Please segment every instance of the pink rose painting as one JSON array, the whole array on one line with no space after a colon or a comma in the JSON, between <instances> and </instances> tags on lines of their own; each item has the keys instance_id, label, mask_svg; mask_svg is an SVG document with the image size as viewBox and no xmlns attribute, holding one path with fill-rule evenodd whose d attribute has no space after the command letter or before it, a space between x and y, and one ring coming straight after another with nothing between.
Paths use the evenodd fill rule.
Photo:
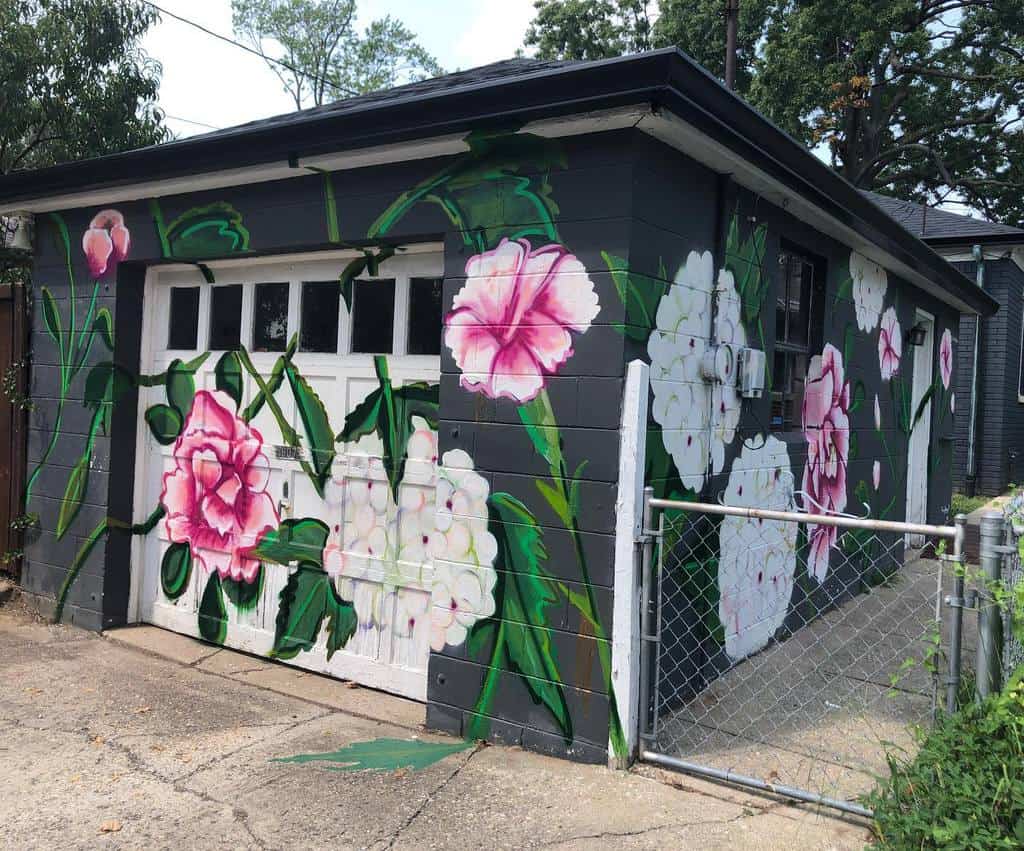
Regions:
<instances>
[{"instance_id":1,"label":"pink rose painting","mask_svg":"<svg viewBox=\"0 0 1024 851\"><path fill-rule=\"evenodd\" d=\"M883 380L888 381L898 371L902 353L902 338L901 329L894 308L890 306L882 316L878 345L881 376Z\"/></svg>"},{"instance_id":2,"label":"pink rose painting","mask_svg":"<svg viewBox=\"0 0 1024 851\"><path fill-rule=\"evenodd\" d=\"M599 311L598 299L584 265L561 245L554 244L532 249L528 240L504 240L494 249L473 257L466 263L466 283L454 298L452 311L446 317L445 341L462 373L461 386L493 398L505 397L522 404L535 398L545 386L546 376L555 373L573 353L571 332L584 333Z\"/></svg>"},{"instance_id":3,"label":"pink rose painting","mask_svg":"<svg viewBox=\"0 0 1024 851\"><path fill-rule=\"evenodd\" d=\"M850 385L845 381L842 354L831 344L825 345L822 355L812 358L808 370L802 412L802 425L808 448L803 480L804 507L810 514L828 514L842 511L846 505L846 469L849 450L849 421ZM823 581L827 572L831 547L835 545L838 534L836 526L809 526L810 550L808 557L808 572L819 582Z\"/></svg>"},{"instance_id":4,"label":"pink rose painting","mask_svg":"<svg viewBox=\"0 0 1024 851\"><path fill-rule=\"evenodd\" d=\"M82 244L92 279L98 279L119 262L127 257L130 243L130 234L124 223L124 217L118 210L107 209L101 211L94 216L83 236Z\"/></svg>"},{"instance_id":5,"label":"pink rose painting","mask_svg":"<svg viewBox=\"0 0 1024 851\"><path fill-rule=\"evenodd\" d=\"M946 328L943 333L940 340L939 353L939 359L940 377L945 390L949 389L952 371L952 343L950 330Z\"/></svg>"},{"instance_id":6,"label":"pink rose painting","mask_svg":"<svg viewBox=\"0 0 1024 851\"><path fill-rule=\"evenodd\" d=\"M221 577L249 583L256 579L260 561L251 555L251 550L268 531L277 527L279 518L271 496L266 491L270 466L262 450L263 440L258 431L236 416L232 400L223 392L198 391L174 449L174 468L164 475L160 500L166 511L166 531L171 542L189 544L192 557L209 570L216 570Z\"/></svg>"}]
</instances>

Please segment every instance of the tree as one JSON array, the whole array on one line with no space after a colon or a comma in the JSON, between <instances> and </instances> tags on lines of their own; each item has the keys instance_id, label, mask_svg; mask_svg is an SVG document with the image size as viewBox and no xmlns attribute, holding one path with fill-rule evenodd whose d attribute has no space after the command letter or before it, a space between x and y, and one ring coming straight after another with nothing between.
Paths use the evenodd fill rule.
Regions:
<instances>
[{"instance_id":1,"label":"tree","mask_svg":"<svg viewBox=\"0 0 1024 851\"><path fill-rule=\"evenodd\" d=\"M389 16L373 21L361 36L355 29L356 0L232 0L233 27L235 32L262 55L294 100L297 110L309 105L317 106L348 96L392 87L403 82L419 80L442 73L442 69L405 26Z\"/></svg>"},{"instance_id":2,"label":"tree","mask_svg":"<svg viewBox=\"0 0 1024 851\"><path fill-rule=\"evenodd\" d=\"M809 145L827 144L833 166L857 186L933 204L958 196L993 219L1024 220L1024 136L1020 111L1024 100L1024 14L1020 0L855 0L841 3L788 0L772 11L750 94L752 101L785 129Z\"/></svg>"},{"instance_id":3,"label":"tree","mask_svg":"<svg viewBox=\"0 0 1024 851\"><path fill-rule=\"evenodd\" d=\"M159 143L168 137L156 103L161 67L140 50L140 39L157 19L156 13L140 3L103 0L0 0L0 173L92 157Z\"/></svg>"},{"instance_id":4,"label":"tree","mask_svg":"<svg viewBox=\"0 0 1024 851\"><path fill-rule=\"evenodd\" d=\"M542 59L563 59L590 60L608 58L648 50L652 47L648 3L643 0L537 0L534 5L538 13L526 32L525 45L537 47L536 56Z\"/></svg>"},{"instance_id":5,"label":"tree","mask_svg":"<svg viewBox=\"0 0 1024 851\"><path fill-rule=\"evenodd\" d=\"M833 166L858 187L886 192L933 205L959 198L992 219L1024 223L1024 9L1018 0L740 0L736 90L796 138L827 153ZM646 39L651 46L678 45L719 77L724 73L724 0L662 0L655 26L636 28L619 7L628 3L538 0L538 13L526 39L541 55L575 58L616 55Z\"/></svg>"}]
</instances>

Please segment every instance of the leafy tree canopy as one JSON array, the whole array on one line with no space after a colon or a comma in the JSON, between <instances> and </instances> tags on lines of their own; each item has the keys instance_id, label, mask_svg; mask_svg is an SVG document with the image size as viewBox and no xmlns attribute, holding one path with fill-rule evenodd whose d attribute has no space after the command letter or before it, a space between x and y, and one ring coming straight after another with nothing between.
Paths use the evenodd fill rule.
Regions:
<instances>
[{"instance_id":1,"label":"leafy tree canopy","mask_svg":"<svg viewBox=\"0 0 1024 851\"><path fill-rule=\"evenodd\" d=\"M931 204L959 198L995 220L1024 224L1024 6L1016 0L741 0L738 38L737 91L769 117L808 146L823 146L835 168L855 185ZM578 0L537 0L537 16L526 38L542 58L593 58L676 44L719 77L724 73L724 0L662 0L657 21L628 13L639 4L621 0L587 4Z\"/></svg>"},{"instance_id":2,"label":"leafy tree canopy","mask_svg":"<svg viewBox=\"0 0 1024 851\"><path fill-rule=\"evenodd\" d=\"M355 0L232 0L233 26L236 34L261 53L294 100L297 109L327 103L349 96L383 89L443 73L437 62L418 42L414 34L399 21L388 16L372 21L361 34L355 24L357 9Z\"/></svg>"},{"instance_id":3,"label":"leafy tree canopy","mask_svg":"<svg viewBox=\"0 0 1024 851\"><path fill-rule=\"evenodd\" d=\"M161 67L141 51L139 41L158 16L141 2L99 0L0 0L0 173L92 157L159 143L168 136L156 103Z\"/></svg>"}]
</instances>

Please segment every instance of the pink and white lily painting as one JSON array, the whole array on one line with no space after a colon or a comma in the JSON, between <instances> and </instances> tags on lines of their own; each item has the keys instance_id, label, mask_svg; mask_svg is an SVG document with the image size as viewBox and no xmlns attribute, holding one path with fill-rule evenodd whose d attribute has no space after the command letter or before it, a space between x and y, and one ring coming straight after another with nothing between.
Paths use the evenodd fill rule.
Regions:
<instances>
[{"instance_id":1,"label":"pink and white lily painting","mask_svg":"<svg viewBox=\"0 0 1024 851\"><path fill-rule=\"evenodd\" d=\"M573 354L572 333L584 334L599 312L598 296L583 264L562 245L553 244L534 249L527 239L503 239L495 249L471 257L466 266L466 282L454 299L452 311L446 317L444 339L462 373L461 386L492 398L507 398L521 404L534 399L544 387L548 376L554 374Z\"/></svg>"},{"instance_id":2,"label":"pink and white lily painting","mask_svg":"<svg viewBox=\"0 0 1024 851\"><path fill-rule=\"evenodd\" d=\"M882 316L878 344L879 362L882 380L887 382L898 372L902 355L902 334L899 322L894 307L890 306Z\"/></svg>"}]
</instances>

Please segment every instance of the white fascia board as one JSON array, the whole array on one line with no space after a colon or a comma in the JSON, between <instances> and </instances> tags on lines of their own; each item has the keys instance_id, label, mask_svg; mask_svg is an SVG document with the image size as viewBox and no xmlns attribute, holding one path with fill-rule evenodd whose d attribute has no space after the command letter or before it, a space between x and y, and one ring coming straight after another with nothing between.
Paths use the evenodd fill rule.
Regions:
<instances>
[{"instance_id":1,"label":"white fascia board","mask_svg":"<svg viewBox=\"0 0 1024 851\"><path fill-rule=\"evenodd\" d=\"M938 300L954 307L961 312L974 315L976 311L944 288L883 250L840 221L726 147L718 143L688 123L666 110L645 117L638 125L638 129L677 149L716 172L730 174L735 182L816 229L832 237L907 280Z\"/></svg>"},{"instance_id":2,"label":"white fascia board","mask_svg":"<svg viewBox=\"0 0 1024 851\"><path fill-rule=\"evenodd\" d=\"M312 168L333 171L351 170L379 165L454 155L470 150L463 133L414 141L302 158L297 169L282 161L238 168L232 168L162 180L116 186L25 201L12 200L0 209L0 213L17 212L41 213L84 207L94 207L145 199L307 176ZM649 109L643 107L600 111L530 123L518 131L551 138L578 135L634 126Z\"/></svg>"}]
</instances>

